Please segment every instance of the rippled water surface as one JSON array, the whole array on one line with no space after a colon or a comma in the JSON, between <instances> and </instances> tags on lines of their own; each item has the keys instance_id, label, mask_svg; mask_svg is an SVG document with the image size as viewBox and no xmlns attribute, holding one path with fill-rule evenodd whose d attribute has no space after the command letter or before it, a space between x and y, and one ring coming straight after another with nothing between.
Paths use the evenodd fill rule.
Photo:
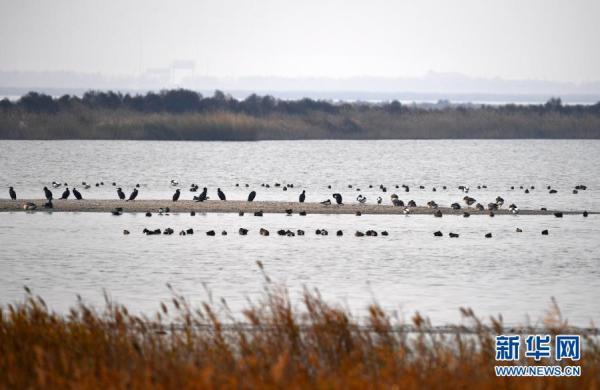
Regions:
<instances>
[{"instance_id":1,"label":"rippled water surface","mask_svg":"<svg viewBox=\"0 0 600 390\"><path fill-rule=\"evenodd\" d=\"M271 278L285 283L296 297L304 286L319 288L323 295L358 312L374 300L408 318L418 309L438 324L459 320L458 307L471 305L481 316L501 313L508 322L540 321L554 296L570 322L581 325L600 320L597 299L600 294L599 216L568 215L561 219L550 216L481 216L463 217L336 215L242 217L232 214L145 216L139 213L114 217L108 213L0 213L0 303L21 299L23 284L31 287L59 311L72 304L77 293L93 303L102 303L102 288L119 301L145 312L157 309L159 300L169 297L167 282L194 302L207 298L202 285L207 284L214 297L225 297L232 308L243 308L246 298L259 297L264 283L254 261L261 260ZM470 185L469 195L487 203L499 195L522 208L548 207L569 210L600 210L600 143L596 141L310 141L242 143L158 142L0 142L0 183L14 186L21 197L41 197L41 188L54 180L71 184L87 182L94 186L82 191L85 198L114 198L113 181L129 192L136 183L141 184L140 198L167 198L172 194L171 178L181 182L182 198L191 198L190 182L209 187L212 198L218 185L233 199L244 199L250 189L258 190L257 200L296 200L300 191L306 188L308 201L320 201L339 191L351 203L360 189L371 204L379 195L388 203L391 192L421 204L432 199L444 206L465 196L456 186ZM195 228L194 236L143 236L144 228ZM355 238L355 230L388 230L390 236ZM274 231L281 228L304 229L307 236L279 237ZM288 192L273 186L275 182L295 184ZM331 235L324 238L313 233L316 228L327 228ZM574 185L587 184L588 189L572 195ZM407 194L394 187L405 183L412 188ZM271 230L271 237L258 236L261 227ZM236 233L241 226L251 230L244 238ZM435 239L432 233L440 229L447 235ZM460 233L460 239L447 238L449 231ZM340 228L346 233L342 238L331 234ZM211 228L217 231L216 238L204 235ZM379 183L388 186L387 194L378 190ZM525 194L520 185L536 188ZM547 185L559 191L549 195ZM489 231L494 235L490 240L483 237ZM127 237L122 234L123 228L132 232ZM548 237L539 233L548 228Z\"/></svg>"}]
</instances>

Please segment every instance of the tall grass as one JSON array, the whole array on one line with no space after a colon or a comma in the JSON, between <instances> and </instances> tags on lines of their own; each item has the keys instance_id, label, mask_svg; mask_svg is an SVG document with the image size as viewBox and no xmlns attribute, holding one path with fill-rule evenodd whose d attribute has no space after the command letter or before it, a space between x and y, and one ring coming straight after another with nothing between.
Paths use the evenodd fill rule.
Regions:
<instances>
[{"instance_id":1,"label":"tall grass","mask_svg":"<svg viewBox=\"0 0 600 390\"><path fill-rule=\"evenodd\" d=\"M497 378L494 374L494 335L512 331L505 329L500 318L491 320L488 327L466 308L461 312L471 324L469 333L458 327L448 334L436 332L429 322L417 313L412 320L412 332L401 326L377 305L369 307L367 318L357 319L345 310L325 302L317 293L305 292L301 306L294 307L283 287L269 286L262 301L249 306L240 318L230 313L225 302L218 305L206 303L195 309L182 297L175 294L169 305L162 303L160 311L150 317L134 315L125 307L108 301L101 312L80 302L65 315L59 315L50 311L42 299L29 293L24 302L3 307L0 311L0 388L215 388L457 388L598 388L600 384L600 348L594 340L586 336L583 340L582 376L573 378ZM566 324L557 312L547 323L545 331L554 334L566 331Z\"/></svg>"}]
</instances>

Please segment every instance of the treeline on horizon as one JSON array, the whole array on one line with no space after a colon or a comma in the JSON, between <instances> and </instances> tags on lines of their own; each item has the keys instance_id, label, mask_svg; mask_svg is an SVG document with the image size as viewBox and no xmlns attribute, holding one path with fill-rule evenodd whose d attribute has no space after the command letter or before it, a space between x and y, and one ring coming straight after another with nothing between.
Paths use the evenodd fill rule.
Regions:
<instances>
[{"instance_id":1,"label":"treeline on horizon","mask_svg":"<svg viewBox=\"0 0 600 390\"><path fill-rule=\"evenodd\" d=\"M143 140L232 140L307 139L466 139L473 138L490 139L547 138L600 139L600 102L593 105L563 105L560 98L553 98L544 104L530 105L453 105L445 103L429 106L401 104L397 101L376 103L356 102L333 102L306 98L299 100L284 100L253 94L242 100L238 100L218 90L212 96L206 97L195 91L180 89L134 95L108 91L88 91L82 96L65 95L57 98L32 91L14 102L4 99L0 101L0 139L120 139Z\"/></svg>"}]
</instances>

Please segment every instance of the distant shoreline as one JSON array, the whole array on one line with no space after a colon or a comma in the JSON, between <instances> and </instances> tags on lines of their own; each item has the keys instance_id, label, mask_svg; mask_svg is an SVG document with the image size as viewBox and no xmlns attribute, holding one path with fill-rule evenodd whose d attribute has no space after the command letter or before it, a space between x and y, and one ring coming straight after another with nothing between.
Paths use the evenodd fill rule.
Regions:
<instances>
[{"instance_id":1,"label":"distant shoreline","mask_svg":"<svg viewBox=\"0 0 600 390\"><path fill-rule=\"evenodd\" d=\"M304 210L307 214L355 214L359 212L363 214L400 215L404 214L403 207L397 207L386 205L363 205L359 204L327 205L309 202L305 203L273 201L225 201L211 200L200 202L185 200L174 202L170 200L136 200L131 202L119 200L96 199L74 200L53 200L53 209L42 208L46 199L26 199L18 200L0 199L0 212L10 212L25 211L23 205L29 201L37 205L36 211L61 212L110 212L120 207L124 213L134 213L157 212L161 209L169 208L169 212L178 213L235 213L242 212L250 214L257 212L270 213L285 213L289 210L296 215ZM461 215L466 211L473 215L487 215L489 211L478 211L474 209L464 209L455 210L449 207L440 207L436 209L425 207L409 207L410 214L421 215L431 215L439 209L443 215ZM582 214L584 211L538 210L519 210L519 215L551 215L556 212L561 212L566 215L573 215ZM509 215L513 214L507 209L494 210L495 215ZM589 214L598 214L598 211L588 211Z\"/></svg>"},{"instance_id":2,"label":"distant shoreline","mask_svg":"<svg viewBox=\"0 0 600 390\"><path fill-rule=\"evenodd\" d=\"M400 139L405 140L470 139L600 139L600 102L592 105L563 105L559 98L553 98L544 104L526 105L507 104L503 105L454 104L448 101L440 101L427 107L403 104L396 100L376 103L362 102L335 102L324 100L301 99L292 101L254 94L241 101L218 91L210 98L196 92L179 89L141 95L125 95L113 92L88 91L82 97L66 95L57 98L34 92L28 93L15 102L6 99L0 100L0 140L167 140L192 141L325 140L381 140Z\"/></svg>"}]
</instances>

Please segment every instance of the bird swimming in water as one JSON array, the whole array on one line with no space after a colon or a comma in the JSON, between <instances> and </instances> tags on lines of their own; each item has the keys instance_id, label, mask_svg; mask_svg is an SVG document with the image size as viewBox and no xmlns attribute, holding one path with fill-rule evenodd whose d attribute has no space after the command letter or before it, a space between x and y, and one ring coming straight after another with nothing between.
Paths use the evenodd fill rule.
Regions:
<instances>
[{"instance_id":1,"label":"bird swimming in water","mask_svg":"<svg viewBox=\"0 0 600 390\"><path fill-rule=\"evenodd\" d=\"M10 197L12 200L16 200L17 198L16 192L15 191L13 187L9 187L9 193Z\"/></svg>"},{"instance_id":2,"label":"bird swimming in water","mask_svg":"<svg viewBox=\"0 0 600 390\"><path fill-rule=\"evenodd\" d=\"M65 191L63 193L60 199L68 199L69 195L70 197L70 192L68 186Z\"/></svg>"},{"instance_id":3,"label":"bird swimming in water","mask_svg":"<svg viewBox=\"0 0 600 390\"><path fill-rule=\"evenodd\" d=\"M305 192L305 190L303 190L299 197L299 201L300 203L304 203L306 197Z\"/></svg>"},{"instance_id":4,"label":"bird swimming in water","mask_svg":"<svg viewBox=\"0 0 600 390\"><path fill-rule=\"evenodd\" d=\"M46 187L44 187L44 191L46 199L48 200L52 200L53 196L52 192Z\"/></svg>"},{"instance_id":5,"label":"bird swimming in water","mask_svg":"<svg viewBox=\"0 0 600 390\"><path fill-rule=\"evenodd\" d=\"M173 202L179 201L178 200L180 196L180 189L176 189L176 190L172 197Z\"/></svg>"},{"instance_id":6,"label":"bird swimming in water","mask_svg":"<svg viewBox=\"0 0 600 390\"><path fill-rule=\"evenodd\" d=\"M134 188L134 189L130 195L127 201L131 201L135 200L138 194L138 192L137 188Z\"/></svg>"},{"instance_id":7,"label":"bird swimming in water","mask_svg":"<svg viewBox=\"0 0 600 390\"><path fill-rule=\"evenodd\" d=\"M172 178L170 182L171 186L178 186L179 184L180 183L174 180Z\"/></svg>"},{"instance_id":8,"label":"bird swimming in water","mask_svg":"<svg viewBox=\"0 0 600 390\"><path fill-rule=\"evenodd\" d=\"M332 195L336 201L337 204L339 205L343 205L342 199L342 195L338 193L335 193Z\"/></svg>"},{"instance_id":9,"label":"bird swimming in water","mask_svg":"<svg viewBox=\"0 0 600 390\"><path fill-rule=\"evenodd\" d=\"M255 199L256 195L256 191L251 191L248 196L247 200L248 202L252 202Z\"/></svg>"},{"instance_id":10,"label":"bird swimming in water","mask_svg":"<svg viewBox=\"0 0 600 390\"><path fill-rule=\"evenodd\" d=\"M78 200L82 200L82 196L80 192L75 188L73 188L72 192L76 199Z\"/></svg>"},{"instance_id":11,"label":"bird swimming in water","mask_svg":"<svg viewBox=\"0 0 600 390\"><path fill-rule=\"evenodd\" d=\"M121 190L123 189L119 187L118 189L117 187L117 193L120 200L124 200L126 197L125 193Z\"/></svg>"},{"instance_id":12,"label":"bird swimming in water","mask_svg":"<svg viewBox=\"0 0 600 390\"><path fill-rule=\"evenodd\" d=\"M55 188L59 188L61 185L62 184L55 181L54 182L53 180L52 185Z\"/></svg>"},{"instance_id":13,"label":"bird swimming in water","mask_svg":"<svg viewBox=\"0 0 600 390\"><path fill-rule=\"evenodd\" d=\"M223 192L219 187L217 191L219 199L223 201L226 201L226 197L224 193Z\"/></svg>"},{"instance_id":14,"label":"bird swimming in water","mask_svg":"<svg viewBox=\"0 0 600 390\"><path fill-rule=\"evenodd\" d=\"M367 199L366 197L361 194L359 194L357 198L357 201L362 204L366 203Z\"/></svg>"}]
</instances>

